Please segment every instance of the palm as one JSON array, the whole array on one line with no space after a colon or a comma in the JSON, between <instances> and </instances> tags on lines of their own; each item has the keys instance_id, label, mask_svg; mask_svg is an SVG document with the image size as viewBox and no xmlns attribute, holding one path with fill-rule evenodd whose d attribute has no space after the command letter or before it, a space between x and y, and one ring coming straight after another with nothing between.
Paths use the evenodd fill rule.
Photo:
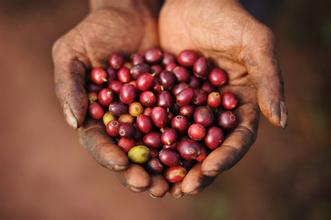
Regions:
<instances>
[{"instance_id":1,"label":"palm","mask_svg":"<svg viewBox=\"0 0 331 220\"><path fill-rule=\"evenodd\" d=\"M195 1L192 5L191 1L168 1L162 10L159 23L160 41L162 48L176 54L185 49L193 49L210 58L222 68L226 70L229 76L229 85L221 89L224 90L231 90L240 97L240 106L237 110L237 114L240 120L240 124L236 130L228 137L221 147L209 155L203 163L198 165L190 171L181 184L180 189L186 193L195 193L211 181L203 175L214 176L220 172L231 168L244 155L255 140L259 114L259 110L257 104L257 94L256 89L253 85L251 76L247 73L250 68L247 64L247 57L254 52L250 48L254 48L253 43L249 40L253 37L254 30L253 26L259 25L241 8L237 7L234 11L222 6L220 1ZM252 26L250 22L254 22Z\"/></svg>"}]
</instances>

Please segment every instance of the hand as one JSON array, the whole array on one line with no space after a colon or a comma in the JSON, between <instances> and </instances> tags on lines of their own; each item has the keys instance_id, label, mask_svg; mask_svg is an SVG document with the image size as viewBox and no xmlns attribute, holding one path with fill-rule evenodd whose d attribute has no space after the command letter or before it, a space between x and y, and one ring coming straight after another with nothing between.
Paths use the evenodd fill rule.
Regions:
<instances>
[{"instance_id":1,"label":"hand","mask_svg":"<svg viewBox=\"0 0 331 220\"><path fill-rule=\"evenodd\" d=\"M167 0L161 11L159 24L160 42L162 48L175 54L184 49L193 49L201 52L204 56L212 58L215 62L229 74L229 85L223 88L224 91L232 91L239 97L240 105L236 111L240 124L225 140L222 146L213 151L201 164L197 164L187 175L181 183L174 186L171 190L173 196L179 197L185 194L195 194L211 182L215 176L235 165L245 154L256 139L260 109L266 118L275 126L286 127L287 113L284 100L283 85L277 62L274 56L274 42L272 32L265 26L257 21L234 0Z\"/></svg>"},{"instance_id":2,"label":"hand","mask_svg":"<svg viewBox=\"0 0 331 220\"><path fill-rule=\"evenodd\" d=\"M168 189L168 186L163 178L159 176L151 178L141 166L129 164L126 154L116 146L105 132L104 126L91 120L85 120L88 104L86 93L84 88L85 78L88 71L91 67L104 67L111 52L117 51L130 53L143 50L158 45L155 13L151 11L152 5L147 5L147 1L140 1L124 0L122 1L96 1L96 5L92 4L92 8L97 8L91 14L76 27L56 41L53 47L53 59L55 67L55 83L56 93L62 107L66 120L70 126L78 130L80 141L95 160L103 166L115 171L122 171L123 180L125 185L135 191L142 191L151 185L149 189L150 193L156 196L163 196ZM103 2L107 2L107 7L102 7Z\"/></svg>"}]
</instances>

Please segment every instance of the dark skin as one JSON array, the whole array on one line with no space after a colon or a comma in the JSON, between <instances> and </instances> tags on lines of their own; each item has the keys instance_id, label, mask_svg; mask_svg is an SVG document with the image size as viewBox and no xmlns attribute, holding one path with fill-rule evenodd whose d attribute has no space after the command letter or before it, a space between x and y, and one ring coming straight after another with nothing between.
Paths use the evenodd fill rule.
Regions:
<instances>
[{"instance_id":1,"label":"dark skin","mask_svg":"<svg viewBox=\"0 0 331 220\"><path fill-rule=\"evenodd\" d=\"M64 112L65 117L70 126L78 130L80 141L97 162L109 169L119 172L123 183L135 192L141 192L147 190L152 197L163 197L168 190L176 199L186 194L196 194L213 181L215 176L229 169L241 159L255 141L258 125L260 110L274 126L286 127L287 115L284 99L282 81L273 50L274 43L271 31L265 26L257 21L240 6L236 1L230 0L168 0L163 6L159 16L159 26L157 30L157 7L153 1L123 1L100 0L91 2L92 10L91 14L76 27L57 41L53 49L53 58L55 66L55 78L56 92ZM164 50L177 54L184 49L193 49L212 59L229 74L229 84L221 91L232 91L240 98L240 107L236 110L240 122L239 126L227 137L222 146L215 150L200 164L191 169L183 181L170 187L162 176L150 176L141 166L129 164L127 157L112 141L106 134L102 125L90 120L85 119L88 104L84 84L84 80L88 69L94 66L105 66L107 58L111 52L118 51L129 53L140 51L159 44Z\"/></svg>"}]
</instances>

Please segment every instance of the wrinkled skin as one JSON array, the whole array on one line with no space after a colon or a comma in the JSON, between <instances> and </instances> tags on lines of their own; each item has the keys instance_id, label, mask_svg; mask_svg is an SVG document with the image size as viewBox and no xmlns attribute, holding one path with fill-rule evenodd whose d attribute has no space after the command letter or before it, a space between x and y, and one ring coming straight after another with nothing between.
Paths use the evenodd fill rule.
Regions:
<instances>
[{"instance_id":1,"label":"wrinkled skin","mask_svg":"<svg viewBox=\"0 0 331 220\"><path fill-rule=\"evenodd\" d=\"M282 80L274 53L274 42L272 32L265 26L257 21L235 1L229 0L206 0L202 1L196 0L168 0L162 9L159 22L160 45L167 51L177 54L182 50L188 48L200 51L203 55L212 59L222 68L228 72L229 78L229 85L223 88L222 91L231 91L239 96L240 105L236 112L240 120L240 124L227 138L222 145L211 153L207 157L201 164L197 164L187 175L181 183L175 185L171 192L175 198L187 194L195 194L212 182L215 176L224 171L229 169L242 158L256 139L260 110L274 126L286 127L287 115L284 99Z\"/></svg>"},{"instance_id":2,"label":"wrinkled skin","mask_svg":"<svg viewBox=\"0 0 331 220\"><path fill-rule=\"evenodd\" d=\"M162 176L149 176L145 170L139 165L130 165L126 155L116 146L105 132L104 126L91 120L85 120L88 103L84 87L85 77L88 70L93 66L105 66L110 53L116 51L127 53L139 51L158 45L157 23L155 14L151 12L150 8L138 1L128 7L124 3L118 7L100 8L92 13L76 27L58 40L53 46L53 58L55 69L55 83L56 93L62 107L66 119L69 125L78 130L79 139L82 144L97 162L110 170L119 171L123 184L135 192L141 192L147 190L152 197L163 197L168 190L176 199L185 194L195 194L212 182L215 176L221 172L230 168L244 155L255 140L256 136L259 114L259 107L273 125L285 127L286 123L286 111L280 74L273 53L273 40L271 32L264 26L256 21L233 0L210 0L206 1L168 0L163 7L160 15L159 30L161 47L175 54L184 49L190 48L201 52L206 56L212 58L215 62L229 73L230 83L224 90L231 90L240 97L240 107L236 110L240 120L240 125L226 140L221 147L212 152L203 163L195 166L188 174L182 183L176 184L170 188Z\"/></svg>"}]
</instances>

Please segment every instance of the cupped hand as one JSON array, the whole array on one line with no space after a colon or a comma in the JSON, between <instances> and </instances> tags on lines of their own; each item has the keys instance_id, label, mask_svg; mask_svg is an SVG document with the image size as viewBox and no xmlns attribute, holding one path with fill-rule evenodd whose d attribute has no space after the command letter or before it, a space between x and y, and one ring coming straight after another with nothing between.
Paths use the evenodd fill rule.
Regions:
<instances>
[{"instance_id":1,"label":"cupped hand","mask_svg":"<svg viewBox=\"0 0 331 220\"><path fill-rule=\"evenodd\" d=\"M78 25L66 34L56 41L53 47L53 58L55 70L55 87L57 96L63 109L64 114L67 121L70 126L78 130L79 137L80 141L95 160L103 166L115 171L122 171L121 173L124 184L134 191L141 191L145 190L149 187L149 192L155 196L163 196L169 187L161 176L150 177L142 167L137 165L130 165L128 160L126 154L119 149L106 134L104 126L92 120L85 120L88 106L88 101L85 89L85 79L91 67L104 67L107 63L107 59L112 52L117 52L130 53L144 50L150 47L158 45L157 26L155 15L141 1L127 1L131 3L125 6L124 1L117 6L100 9L93 12Z\"/></svg>"},{"instance_id":2,"label":"cupped hand","mask_svg":"<svg viewBox=\"0 0 331 220\"><path fill-rule=\"evenodd\" d=\"M204 161L192 168L182 182L173 186L171 192L176 198L186 194L194 194L213 181L215 176L232 167L242 158L256 139L260 109L273 126L286 127L287 114L284 97L282 80L274 53L274 41L272 31L252 17L239 3L233 0L167 0L161 11L159 23L160 44L163 49L177 54L184 49L193 49L212 59L223 69L227 71L229 78L229 84L221 90L226 91L231 91L239 96L240 104L236 111L240 122L238 126L225 140L221 146L208 155Z\"/></svg>"}]
</instances>

